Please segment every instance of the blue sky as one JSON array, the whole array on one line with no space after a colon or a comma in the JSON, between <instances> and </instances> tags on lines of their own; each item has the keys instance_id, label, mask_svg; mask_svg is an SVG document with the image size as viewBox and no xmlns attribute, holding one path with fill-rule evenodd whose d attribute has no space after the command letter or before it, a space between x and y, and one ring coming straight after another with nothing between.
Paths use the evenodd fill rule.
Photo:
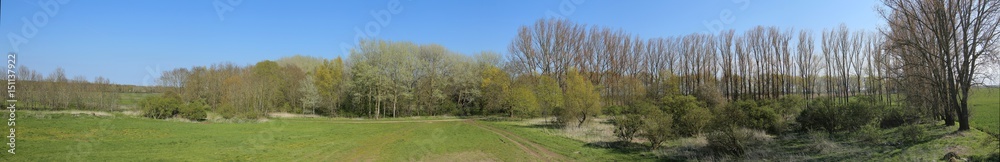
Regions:
<instances>
[{"instance_id":1,"label":"blue sky","mask_svg":"<svg viewBox=\"0 0 1000 162\"><path fill-rule=\"evenodd\" d=\"M79 0L3 0L0 5L0 40L0 53L19 52L18 63L46 74L58 67L64 68L69 77L83 75L90 79L99 76L109 77L113 83L148 85L164 70L223 62L231 62L242 65L299 54L327 58L345 56L340 47L344 44L351 45L355 42L356 28L364 31L369 23L379 28L374 37L391 40L441 44L454 51L469 54L484 51L494 51L504 54L518 27L552 15L561 15L577 23L618 28L645 38L675 36L718 29L742 31L759 25L819 31L836 27L842 23L853 29L875 30L883 22L873 8L880 4L875 0L798 1L786 0L769 1L753 0L689 1L619 1L573 0L542 1L530 0L491 1L426 0L398 0L398 7L390 7L392 0L344 1L274 1L244 0L238 4L229 4L227 0L151 0L147 1L117 0L85 1ZM389 19L372 16L373 12L390 14ZM734 18L725 23L719 14L729 14ZM25 26L34 26L37 32L24 32ZM23 39L12 39L10 35L16 35ZM44 3L56 4L43 8Z\"/></svg>"}]
</instances>

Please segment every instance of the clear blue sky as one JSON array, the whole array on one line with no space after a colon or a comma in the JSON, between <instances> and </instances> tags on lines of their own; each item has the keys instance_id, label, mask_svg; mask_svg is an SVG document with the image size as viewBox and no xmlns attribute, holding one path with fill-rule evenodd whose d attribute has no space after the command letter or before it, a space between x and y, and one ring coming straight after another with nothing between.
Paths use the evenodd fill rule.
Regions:
<instances>
[{"instance_id":1,"label":"clear blue sky","mask_svg":"<svg viewBox=\"0 0 1000 162\"><path fill-rule=\"evenodd\" d=\"M372 17L371 11L391 10L388 0L344 1L274 1L244 0L219 16L216 3L228 0L150 0L146 1L120 0L85 1L80 0L2 0L0 6L0 53L14 52L15 43L20 56L18 63L46 74L58 67L64 68L70 77L80 75L92 79L97 76L109 77L113 83L148 85L164 70L223 62L231 62L242 65L299 54L327 58L345 56L340 47L342 43L351 44L355 42L355 27L364 30L369 21L378 24L378 18ZM531 24L541 18L561 13L574 22L622 29L645 38L672 36L709 31L713 28L744 30L759 25L812 30L816 32L835 27L842 23L854 29L874 30L883 22L873 8L880 3L875 0L845 0L813 1L783 0L773 1L751 0L691 1L609 1L585 0L544 1L528 0L496 1L420 0L399 0L400 11L392 16L374 37L391 40L441 44L455 51L468 54L484 51L495 51L506 55L508 46L519 26ZM733 20L728 24L705 26L720 19L720 13L731 13ZM45 9L38 4L49 2L69 1L59 5L57 10ZM35 25L37 30L32 37L26 37L23 27ZM10 35L19 35L27 41L12 40ZM560 11L561 2L564 9L573 8L572 12ZM44 24L30 22L36 19Z\"/></svg>"}]
</instances>

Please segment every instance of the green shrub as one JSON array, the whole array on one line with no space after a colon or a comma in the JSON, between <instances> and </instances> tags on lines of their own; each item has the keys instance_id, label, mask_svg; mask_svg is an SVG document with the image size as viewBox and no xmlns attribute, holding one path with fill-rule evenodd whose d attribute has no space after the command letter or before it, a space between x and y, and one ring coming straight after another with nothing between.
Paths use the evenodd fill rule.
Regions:
<instances>
[{"instance_id":1,"label":"green shrub","mask_svg":"<svg viewBox=\"0 0 1000 162\"><path fill-rule=\"evenodd\" d=\"M877 118L881 116L881 111L885 106L868 102L849 102L845 104L835 104L827 99L819 99L809 104L809 107L802 111L796 119L805 129L820 129L832 133L840 131L854 131L859 129L866 125L874 122Z\"/></svg>"},{"instance_id":2,"label":"green shrub","mask_svg":"<svg viewBox=\"0 0 1000 162\"><path fill-rule=\"evenodd\" d=\"M769 141L771 137L760 131L743 128L732 128L728 129L725 129L707 134L706 139L708 143L706 147L716 154L727 155L742 156L746 154L748 150L761 145Z\"/></svg>"},{"instance_id":3,"label":"green shrub","mask_svg":"<svg viewBox=\"0 0 1000 162\"><path fill-rule=\"evenodd\" d=\"M627 114L623 115L618 115L613 119L613 123L615 127L614 134L619 140L627 142L631 142L633 138L637 136L641 128L644 124L639 114Z\"/></svg>"},{"instance_id":4,"label":"green shrub","mask_svg":"<svg viewBox=\"0 0 1000 162\"><path fill-rule=\"evenodd\" d=\"M609 106L602 109L602 113L606 115L613 116L621 115L625 114L626 109L628 109L628 108L623 106L611 105L613 106Z\"/></svg>"},{"instance_id":5,"label":"green shrub","mask_svg":"<svg viewBox=\"0 0 1000 162\"><path fill-rule=\"evenodd\" d=\"M207 118L206 110L206 106L203 102L199 101L195 101L187 104L181 107L178 111L178 116L188 119L193 120L203 120Z\"/></svg>"},{"instance_id":6,"label":"green shrub","mask_svg":"<svg viewBox=\"0 0 1000 162\"><path fill-rule=\"evenodd\" d=\"M672 96L666 96L660 99L660 104L668 114L678 115L682 115L687 113L687 111L694 109L703 107L704 103L700 102L696 98L692 96L687 96L676 95Z\"/></svg>"},{"instance_id":7,"label":"green shrub","mask_svg":"<svg viewBox=\"0 0 1000 162\"><path fill-rule=\"evenodd\" d=\"M661 111L652 111L645 114L642 120L642 126L640 127L642 132L641 136L645 137L650 143L652 149L654 150L658 148L665 141L669 139L673 136L673 119L671 115Z\"/></svg>"},{"instance_id":8,"label":"green shrub","mask_svg":"<svg viewBox=\"0 0 1000 162\"><path fill-rule=\"evenodd\" d=\"M716 127L721 129L736 127L743 127L762 130L766 130L772 133L779 133L784 128L783 123L780 122L780 117L771 106L769 102L764 102L758 106L758 102L753 100L738 100L716 112L718 115L716 123L721 124Z\"/></svg>"},{"instance_id":9,"label":"green shrub","mask_svg":"<svg viewBox=\"0 0 1000 162\"><path fill-rule=\"evenodd\" d=\"M749 107L746 111L749 122L746 123L745 127L756 129L766 130L771 133L778 133L783 126L779 126L779 115L768 105L763 106Z\"/></svg>"},{"instance_id":10,"label":"green shrub","mask_svg":"<svg viewBox=\"0 0 1000 162\"><path fill-rule=\"evenodd\" d=\"M869 124L875 121L880 115L881 110L885 108L880 104L869 102L850 102L845 106L841 107L843 114L839 116L838 121L842 129L846 131L854 131L859 129L864 126Z\"/></svg>"},{"instance_id":11,"label":"green shrub","mask_svg":"<svg viewBox=\"0 0 1000 162\"><path fill-rule=\"evenodd\" d=\"M838 110L836 109L831 100L824 98L820 98L822 99L817 99L811 102L807 108L800 113L800 114L796 119L797 122L801 124L803 128L807 129L818 130L824 130L831 134L837 130L838 125L837 121L840 117Z\"/></svg>"},{"instance_id":12,"label":"green shrub","mask_svg":"<svg viewBox=\"0 0 1000 162\"><path fill-rule=\"evenodd\" d=\"M713 122L715 125L714 127L718 129L727 129L735 127L740 127L746 124L748 120L747 114L745 112L742 107L753 106L757 104L751 100L737 100L726 106L719 109L715 109L714 115L716 114Z\"/></svg>"},{"instance_id":13,"label":"green shrub","mask_svg":"<svg viewBox=\"0 0 1000 162\"><path fill-rule=\"evenodd\" d=\"M807 103L803 98L797 95L787 95L777 99L773 106L776 112L785 117L789 118L793 118L799 114L805 107Z\"/></svg>"},{"instance_id":14,"label":"green shrub","mask_svg":"<svg viewBox=\"0 0 1000 162\"><path fill-rule=\"evenodd\" d=\"M698 108L690 110L685 114L679 118L675 124L677 131L680 135L688 136L692 136L704 132L715 116L706 108Z\"/></svg>"},{"instance_id":15,"label":"green shrub","mask_svg":"<svg viewBox=\"0 0 1000 162\"><path fill-rule=\"evenodd\" d=\"M678 134L678 135L691 136L703 132L705 128L709 125L714 117L709 109L703 106L705 104L692 96L682 96L677 95L673 96L668 96L661 98L661 103L666 113L672 116L673 120L673 127Z\"/></svg>"},{"instance_id":16,"label":"green shrub","mask_svg":"<svg viewBox=\"0 0 1000 162\"><path fill-rule=\"evenodd\" d=\"M156 119L164 119L172 117L178 113L178 109L182 104L179 96L175 93L169 91L162 96L150 96L146 97L140 102L140 106L143 110L143 116Z\"/></svg>"}]
</instances>

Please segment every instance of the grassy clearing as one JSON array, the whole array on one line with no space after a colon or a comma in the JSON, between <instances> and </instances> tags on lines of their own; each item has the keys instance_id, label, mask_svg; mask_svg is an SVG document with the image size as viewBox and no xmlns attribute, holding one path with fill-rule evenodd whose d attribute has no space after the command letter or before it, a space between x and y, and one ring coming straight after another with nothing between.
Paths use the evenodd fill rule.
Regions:
<instances>
[{"instance_id":1,"label":"grassy clearing","mask_svg":"<svg viewBox=\"0 0 1000 162\"><path fill-rule=\"evenodd\" d=\"M989 132L1000 133L1000 88L974 88L969 100L969 105L971 110L972 116L970 119L973 127Z\"/></svg>"},{"instance_id":2,"label":"grassy clearing","mask_svg":"<svg viewBox=\"0 0 1000 162\"><path fill-rule=\"evenodd\" d=\"M0 161L164 161L288 161L293 160L316 161L418 161L422 160L439 161L526 161L535 159L525 151L494 133L460 121L418 120L414 122L374 123L344 123L353 120L309 119L275 119L262 123L214 123L210 124L156 120L121 116L121 115L101 117L53 113L34 113L25 111L19 113L17 129L17 154L12 156L0 156Z\"/></svg>"}]
</instances>

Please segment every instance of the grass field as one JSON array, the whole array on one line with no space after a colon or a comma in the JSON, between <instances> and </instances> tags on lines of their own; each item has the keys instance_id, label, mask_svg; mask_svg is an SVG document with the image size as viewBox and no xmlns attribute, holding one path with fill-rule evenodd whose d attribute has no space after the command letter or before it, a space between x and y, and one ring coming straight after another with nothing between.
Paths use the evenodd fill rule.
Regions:
<instances>
[{"instance_id":1,"label":"grass field","mask_svg":"<svg viewBox=\"0 0 1000 162\"><path fill-rule=\"evenodd\" d=\"M1000 88L977 88L973 90L969 100L969 105L971 110L972 116L970 119L972 122L972 126L981 130L996 133L1000 133Z\"/></svg>"},{"instance_id":2,"label":"grass field","mask_svg":"<svg viewBox=\"0 0 1000 162\"><path fill-rule=\"evenodd\" d=\"M516 141L512 134L502 134L489 129L496 129L469 120L459 119L368 121L337 119L275 119L261 123L197 123L146 119L123 116L119 114L112 117L76 116L65 114L49 114L21 112L17 128L17 154L0 156L0 161L162 161L285 161L294 160L317 161L473 161L523 161L566 158L559 155L545 155L546 149L528 147L527 141Z\"/></svg>"}]
</instances>

